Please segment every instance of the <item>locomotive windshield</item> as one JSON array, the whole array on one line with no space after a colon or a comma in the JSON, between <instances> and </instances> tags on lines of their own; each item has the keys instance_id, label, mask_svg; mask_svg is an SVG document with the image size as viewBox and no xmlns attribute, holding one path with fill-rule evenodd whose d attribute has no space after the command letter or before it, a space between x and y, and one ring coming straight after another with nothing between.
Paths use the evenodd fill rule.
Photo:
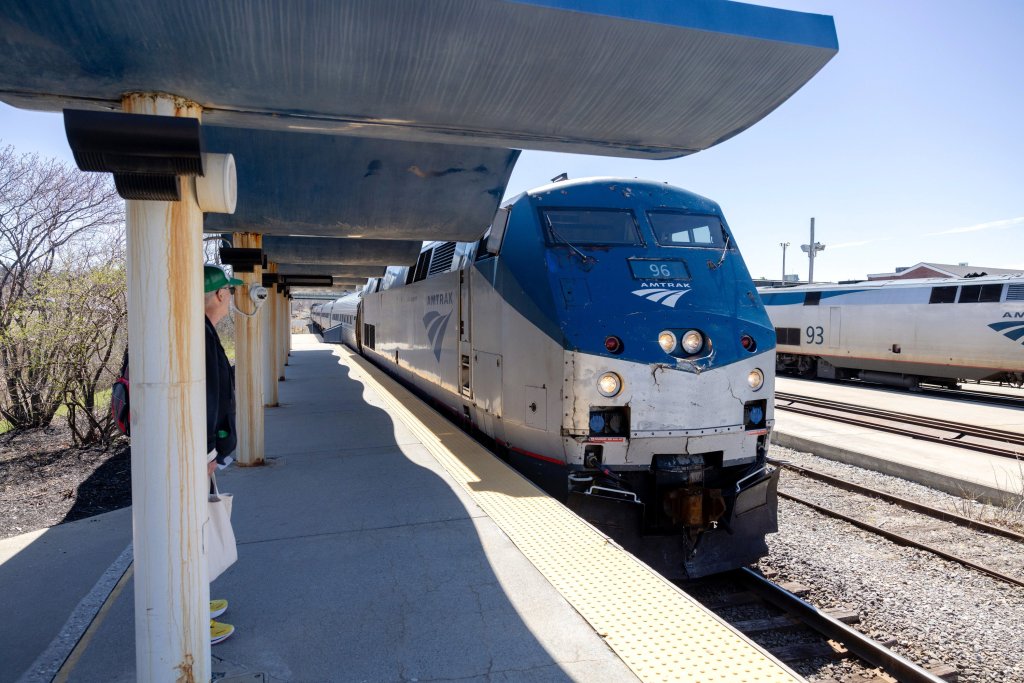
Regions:
<instances>
[{"instance_id":1,"label":"locomotive windshield","mask_svg":"<svg viewBox=\"0 0 1024 683\"><path fill-rule=\"evenodd\" d=\"M713 216L661 211L647 213L658 244L662 246L721 248L727 245L725 231L719 219Z\"/></svg>"},{"instance_id":2,"label":"locomotive windshield","mask_svg":"<svg viewBox=\"0 0 1024 683\"><path fill-rule=\"evenodd\" d=\"M634 214L627 210L580 209L543 209L542 214L549 244L566 243L574 245L629 245L642 244Z\"/></svg>"}]
</instances>

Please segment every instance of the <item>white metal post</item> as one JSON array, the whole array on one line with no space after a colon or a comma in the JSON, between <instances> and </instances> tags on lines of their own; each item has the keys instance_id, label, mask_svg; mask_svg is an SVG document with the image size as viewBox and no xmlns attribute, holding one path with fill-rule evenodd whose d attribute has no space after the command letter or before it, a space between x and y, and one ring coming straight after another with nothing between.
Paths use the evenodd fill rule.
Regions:
<instances>
[{"instance_id":1,"label":"white metal post","mask_svg":"<svg viewBox=\"0 0 1024 683\"><path fill-rule=\"evenodd\" d=\"M203 219L191 178L179 178L181 201L127 201L127 266L130 362L132 385L132 474L136 668L138 681L209 681L211 676L207 569L202 541L202 527L207 518L207 491L205 433L205 377L202 248ZM201 107L192 102L166 94L130 93L121 100L125 112L200 119Z\"/></svg>"},{"instance_id":2,"label":"white metal post","mask_svg":"<svg viewBox=\"0 0 1024 683\"><path fill-rule=\"evenodd\" d=\"M292 350L292 342L293 342L291 329L292 313L292 300L286 297L288 322L288 330L286 338L287 344L287 354L289 357Z\"/></svg>"},{"instance_id":3,"label":"white metal post","mask_svg":"<svg viewBox=\"0 0 1024 683\"><path fill-rule=\"evenodd\" d=\"M276 297L277 326L278 342L277 348L278 354L278 379L283 381L285 378L285 367L287 363L287 343L285 335L286 327L288 323L286 316L285 296L281 291Z\"/></svg>"},{"instance_id":4,"label":"white metal post","mask_svg":"<svg viewBox=\"0 0 1024 683\"><path fill-rule=\"evenodd\" d=\"M250 295L252 289L262 285L262 269L260 265L256 265L253 273L236 272L234 276L246 283L236 289L234 306L241 314L234 315L234 323L236 347L236 391L237 395L238 463L244 466L255 466L265 464L264 431L264 382L260 366L263 361L263 341L260 319L266 316L270 301L265 303L262 310L256 316L242 315L254 313L255 305ZM262 248L262 235L254 233L235 233L233 243L236 248Z\"/></svg>"},{"instance_id":5,"label":"white metal post","mask_svg":"<svg viewBox=\"0 0 1024 683\"><path fill-rule=\"evenodd\" d=\"M263 365L262 372L264 392L264 405L270 407L278 406L278 386L276 362L277 355L275 350L277 337L277 333L274 318L274 298L276 294L276 287L271 286L265 312L262 318L261 324L263 340ZM270 262L267 271L273 273L277 271L276 264Z\"/></svg>"},{"instance_id":6,"label":"white metal post","mask_svg":"<svg viewBox=\"0 0 1024 683\"><path fill-rule=\"evenodd\" d=\"M273 295L273 377L280 382L285 377L285 366L282 365L281 358L282 349L281 344L282 340L281 335L281 292L275 289Z\"/></svg>"},{"instance_id":7,"label":"white metal post","mask_svg":"<svg viewBox=\"0 0 1024 683\"><path fill-rule=\"evenodd\" d=\"M285 379L285 368L288 364L288 337L290 336L292 327L292 316L290 310L291 306L288 302L288 296L282 291L281 298L281 379Z\"/></svg>"},{"instance_id":8,"label":"white metal post","mask_svg":"<svg viewBox=\"0 0 1024 683\"><path fill-rule=\"evenodd\" d=\"M814 283L814 261L816 253L815 230L815 220L813 216L810 220L810 239L809 262L809 268L808 283Z\"/></svg>"}]
</instances>

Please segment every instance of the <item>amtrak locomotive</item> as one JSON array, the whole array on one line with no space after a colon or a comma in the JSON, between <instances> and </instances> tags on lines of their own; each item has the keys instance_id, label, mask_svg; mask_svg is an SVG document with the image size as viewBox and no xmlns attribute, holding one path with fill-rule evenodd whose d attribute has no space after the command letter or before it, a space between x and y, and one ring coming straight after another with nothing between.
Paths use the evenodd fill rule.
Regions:
<instances>
[{"instance_id":1,"label":"amtrak locomotive","mask_svg":"<svg viewBox=\"0 0 1024 683\"><path fill-rule=\"evenodd\" d=\"M1024 275L951 279L890 280L841 285L810 285L788 288L764 288L759 290L777 332L777 372L829 379L854 379L912 388L924 383L955 387L959 380L990 380L1022 386L1024 376Z\"/></svg>"},{"instance_id":2,"label":"amtrak locomotive","mask_svg":"<svg viewBox=\"0 0 1024 683\"><path fill-rule=\"evenodd\" d=\"M425 244L416 266L389 268L383 278L370 280L364 290L314 314L328 340L345 340L366 356L447 410L452 416L495 442L510 464L645 561L671 577L700 576L750 563L767 553L764 535L777 530L776 470L765 463L773 414L775 340L772 327L717 203L668 185L644 181L601 178L558 182L521 194L502 207L485 237L477 243L434 242Z\"/></svg>"}]
</instances>

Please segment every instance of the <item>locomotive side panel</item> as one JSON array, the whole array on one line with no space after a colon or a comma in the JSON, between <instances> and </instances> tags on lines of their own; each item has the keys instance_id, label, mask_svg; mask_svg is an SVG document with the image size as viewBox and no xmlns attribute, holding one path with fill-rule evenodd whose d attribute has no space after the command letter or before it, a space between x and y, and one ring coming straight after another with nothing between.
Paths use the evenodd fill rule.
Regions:
<instances>
[{"instance_id":1,"label":"locomotive side panel","mask_svg":"<svg viewBox=\"0 0 1024 683\"><path fill-rule=\"evenodd\" d=\"M800 366L807 375L812 368L800 359L820 359L816 375L830 377L829 365L855 377L862 371L936 379L1011 379L1019 374L1024 358L1024 346L999 333L1016 314L1024 318L1024 297L1015 300L1013 287L1020 278L990 279L977 281L944 280L871 287L859 286L778 291L765 290L767 307L779 336L780 369ZM993 301L980 301L969 295L986 287ZM802 302L809 296L820 299L820 305L807 305Z\"/></svg>"},{"instance_id":2,"label":"locomotive side panel","mask_svg":"<svg viewBox=\"0 0 1024 683\"><path fill-rule=\"evenodd\" d=\"M559 460L564 458L558 433L562 408L561 368L563 348L538 329L536 325L507 302L520 288L514 278L501 268L499 256L478 262L468 273L472 289L473 398L478 409L487 414L489 423L499 416L500 428L483 429L488 435L519 451ZM501 411L492 409L496 401ZM500 376L500 387L493 386ZM491 367L500 361L500 367Z\"/></svg>"},{"instance_id":3,"label":"locomotive side panel","mask_svg":"<svg viewBox=\"0 0 1024 683\"><path fill-rule=\"evenodd\" d=\"M412 284L368 295L364 298L363 323L372 329L372 343L363 336L367 353L378 362L395 368L401 378L436 397L458 392L459 272L449 272Z\"/></svg>"}]
</instances>

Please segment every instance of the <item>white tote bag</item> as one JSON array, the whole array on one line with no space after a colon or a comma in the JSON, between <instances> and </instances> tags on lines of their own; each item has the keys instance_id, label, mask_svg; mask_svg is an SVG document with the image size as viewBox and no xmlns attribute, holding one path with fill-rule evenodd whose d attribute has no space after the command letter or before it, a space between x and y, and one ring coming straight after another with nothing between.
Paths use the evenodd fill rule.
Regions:
<instances>
[{"instance_id":1,"label":"white tote bag","mask_svg":"<svg viewBox=\"0 0 1024 683\"><path fill-rule=\"evenodd\" d=\"M204 548L207 559L209 578L211 582L218 577L237 560L237 552L235 536L231 524L231 514L233 498L232 494L219 492L217 488L215 476L211 476L214 493L209 494L208 501L208 520L204 527Z\"/></svg>"}]
</instances>

